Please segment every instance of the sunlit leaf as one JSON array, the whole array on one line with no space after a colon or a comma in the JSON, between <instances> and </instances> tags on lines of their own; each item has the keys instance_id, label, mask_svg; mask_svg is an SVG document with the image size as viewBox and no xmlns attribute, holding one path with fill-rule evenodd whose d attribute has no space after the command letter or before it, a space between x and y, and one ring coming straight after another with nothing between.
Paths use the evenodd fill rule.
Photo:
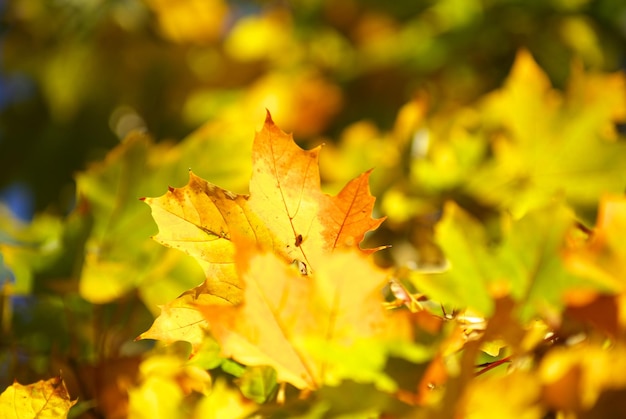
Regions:
<instances>
[{"instance_id":1,"label":"sunlit leaf","mask_svg":"<svg viewBox=\"0 0 626 419\"><path fill-rule=\"evenodd\" d=\"M574 227L576 220L571 210L563 205L555 204L533 211L523 218L513 223L499 252L499 256L507 270L511 295L521 303L520 317L527 320L536 314L546 314L564 308L566 294L573 291L586 290L609 291L606 285L598 281L590 281L578 275L572 274L566 267L562 256L565 249L566 240Z\"/></svg>"},{"instance_id":2,"label":"sunlit leaf","mask_svg":"<svg viewBox=\"0 0 626 419\"><path fill-rule=\"evenodd\" d=\"M161 247L148 237L155 232L154 224L142 222L150 211L139 200L143 195L159 193L167 183L181 184L185 182L189 167L198 167L199 171L206 174L211 173L230 187L240 189L243 178L238 174L247 170L230 148L225 146L213 127L207 125L200 128L177 146L165 143L157 145L146 135L135 132L131 133L122 144L111 152L104 161L90 166L87 170L77 175L78 194L84 213L78 215L93 217L94 223L86 245L85 260L82 268L80 290L82 296L92 302L103 303L118 298L136 287L149 308L155 311L158 304L165 304L169 299L202 282L202 274L196 263L178 252ZM234 135L229 141L245 154L246 148L239 136ZM204 161L210 157L217 161L208 168L204 168ZM225 159L226 154L233 159Z\"/></svg>"},{"instance_id":3,"label":"sunlit leaf","mask_svg":"<svg viewBox=\"0 0 626 419\"><path fill-rule=\"evenodd\" d=\"M449 266L446 271L438 274L428 274L414 273L413 280L418 289L438 301L456 306L460 308L469 307L476 310L484 316L489 316L493 310L493 302L490 297L489 290L489 283L497 273L498 266L490 252L484 227L478 222L453 203L449 203L446 207L444 215L437 227L436 237L446 256Z\"/></svg>"},{"instance_id":4,"label":"sunlit leaf","mask_svg":"<svg viewBox=\"0 0 626 419\"><path fill-rule=\"evenodd\" d=\"M309 151L302 150L293 141L292 137L281 131L273 122L268 114L264 128L256 135L253 147L253 172L250 184L250 196L235 194L211 184L190 172L189 182L184 188L171 188L162 198L145 198L159 227L159 232L155 239L166 246L179 249L195 258L205 271L206 282L174 303L177 310L182 307L189 319L186 327L176 313L176 330L185 330L186 339L194 345L201 341L204 325L198 321L190 303L204 293L234 304L241 300L240 274L235 265L236 243L243 247L254 246L271 251L288 264L295 263L303 274L313 273L334 250L348 248L357 249L366 232L377 228L382 221L371 218L375 199L370 194L368 184L369 171L349 182L335 197L323 194L320 187L318 160L319 148ZM172 312L165 306L164 317L170 318ZM172 330L168 318L164 330ZM160 317L155 324L160 324L155 330L162 329ZM150 332L142 338L158 336ZM206 302L195 301L199 306Z\"/></svg>"},{"instance_id":5,"label":"sunlit leaf","mask_svg":"<svg viewBox=\"0 0 626 419\"><path fill-rule=\"evenodd\" d=\"M161 311L149 330L141 334L137 339L153 339L162 341L166 343L172 343L178 341L190 342L194 353L198 350L205 339L205 334L208 329L208 326L204 318L197 310L197 305L202 303L225 304L224 300L213 295L209 294L200 294L196 295L196 289L191 289L176 299L160 307Z\"/></svg>"},{"instance_id":6,"label":"sunlit leaf","mask_svg":"<svg viewBox=\"0 0 626 419\"><path fill-rule=\"evenodd\" d=\"M71 400L64 382L59 376L46 381L42 380L36 383L28 385L22 385L16 382L11 386L4 390L0 397L0 417L8 419L53 418L62 418L67 417L69 410L76 402Z\"/></svg>"},{"instance_id":7,"label":"sunlit leaf","mask_svg":"<svg viewBox=\"0 0 626 419\"><path fill-rule=\"evenodd\" d=\"M254 164L250 187L250 207L265 223L275 237L274 249L281 253L287 253L291 259L298 259L307 263L313 271L320 262L324 253L317 250L331 251L337 248L350 247L358 247L365 233L378 227L382 221L370 218L375 199L369 193L366 173L348 183L335 198L321 193L318 162L320 147L306 152L295 145L291 136L284 133L268 119L264 129L256 137L252 156ZM312 255L318 255L320 259L315 259Z\"/></svg>"},{"instance_id":8,"label":"sunlit leaf","mask_svg":"<svg viewBox=\"0 0 626 419\"><path fill-rule=\"evenodd\" d=\"M554 90L545 74L526 51L520 51L505 86L487 97L481 107L488 129L493 132L492 147L495 159L487 164L468 181L468 189L482 200L503 205L518 216L533 208L544 205L556 194L563 194L571 204L582 206L595 205L601 193L621 192L626 184L626 176L619 168L626 163L626 145L614 141L613 124L624 120L625 82L623 75L617 74L602 76L586 75L578 68L574 68L572 83L564 94Z\"/></svg>"},{"instance_id":9,"label":"sunlit leaf","mask_svg":"<svg viewBox=\"0 0 626 419\"><path fill-rule=\"evenodd\" d=\"M318 164L319 148L309 151L301 150L289 136L276 127L268 115L264 129L256 135L253 150L253 173L250 184L250 196L234 194L218 187L190 173L189 183L183 188L171 188L167 194L159 198L145 198L146 203L151 206L155 219L161 227L155 239L165 245L178 248L195 257L202 265L209 279L237 284L232 263L234 252L233 240L247 240L274 251L288 261L301 260L314 270L317 261L307 259L308 249L321 249L330 251L336 248L358 246L366 232L376 228L383 221L370 219L374 199L369 193L366 173L352 181L335 198L321 193Z\"/></svg>"},{"instance_id":10,"label":"sunlit leaf","mask_svg":"<svg viewBox=\"0 0 626 419\"><path fill-rule=\"evenodd\" d=\"M262 366L254 366L246 368L243 374L238 378L237 383L242 393L246 398L261 404L265 402L276 393L278 386L276 380L276 372L272 367Z\"/></svg>"},{"instance_id":11,"label":"sunlit leaf","mask_svg":"<svg viewBox=\"0 0 626 419\"><path fill-rule=\"evenodd\" d=\"M528 321L533 315L558 310L564 307L566 295L570 292L584 290L611 291L605 281L588 280L579 275L572 274L565 266L562 256L565 249L567 236L574 226L576 218L567 207L557 204L533 211L518 220L508 220L509 227L505 229L499 243L488 239L485 227L454 204L447 204L443 219L437 226L436 238L444 251L449 265L444 272L435 274L413 273L413 281L418 289L435 299L461 308L468 307L487 317L492 314L494 297L510 295L519 303L519 317Z\"/></svg>"},{"instance_id":12,"label":"sunlit leaf","mask_svg":"<svg viewBox=\"0 0 626 419\"><path fill-rule=\"evenodd\" d=\"M385 280L385 275L377 270L358 253L336 252L327 256L326 263L310 275L302 276L296 267L286 265L273 254L240 255L239 269L244 283L244 303L238 307L222 307L206 306L201 308L225 354L247 365L270 365L276 369L278 381L287 381L299 388L317 388L326 381L326 359L318 356L324 344L339 351L375 338L383 340L405 335L408 331L403 326L401 319L390 316L383 310L380 289ZM352 378L362 377L358 365L354 365L340 375ZM370 346L371 356L384 356L386 349ZM373 355L382 349L383 355Z\"/></svg>"}]
</instances>

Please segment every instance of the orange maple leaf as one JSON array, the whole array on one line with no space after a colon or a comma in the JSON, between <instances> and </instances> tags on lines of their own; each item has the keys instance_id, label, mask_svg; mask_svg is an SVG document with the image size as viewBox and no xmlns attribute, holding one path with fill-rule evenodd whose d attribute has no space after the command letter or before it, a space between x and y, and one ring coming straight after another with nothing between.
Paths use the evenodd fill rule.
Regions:
<instances>
[{"instance_id":1,"label":"orange maple leaf","mask_svg":"<svg viewBox=\"0 0 626 419\"><path fill-rule=\"evenodd\" d=\"M170 188L166 194L158 198L144 198L160 230L154 239L166 246L176 248L194 257L202 266L206 275L205 282L176 301L162 307L162 313L150 330L138 338L161 338L165 335L180 335L184 329L184 340L191 342L194 349L200 342L197 328L204 329L208 325L197 321L197 314L193 313L197 303L192 297L208 294L234 304L242 300L241 282L234 263L237 243L241 246L252 246L273 253L288 263L296 262L302 273L309 274L315 271L325 257L337 249L351 248L358 249L365 233L378 227L384 219L372 219L371 214L376 200L370 193L368 184L369 170L347 184L337 196L330 196L321 192L318 159L320 147L307 151L300 148L289 135L280 130L273 122L268 111L263 129L256 134L253 145L253 171L250 183L250 195L233 194L191 173L188 184L181 188ZM188 322L185 316L185 311L190 317ZM368 253L378 249L364 250Z\"/></svg>"},{"instance_id":2,"label":"orange maple leaf","mask_svg":"<svg viewBox=\"0 0 626 419\"><path fill-rule=\"evenodd\" d=\"M264 221L276 240L273 250L279 254L286 254L290 258L305 261L310 269L314 269L319 260L311 256L311 249L320 249L326 251L332 251L337 248L358 246L366 232L377 228L384 219L374 220L371 216L375 199L370 195L368 186L369 170L347 184L335 198L323 193L320 186L319 163L319 153L321 146L309 151L302 150L293 141L292 136L284 133L273 122L268 112L263 130L256 135L253 147L253 172L250 184L250 208ZM324 252L320 252L318 256L323 257Z\"/></svg>"},{"instance_id":3,"label":"orange maple leaf","mask_svg":"<svg viewBox=\"0 0 626 419\"><path fill-rule=\"evenodd\" d=\"M337 248L358 246L367 232L377 228L384 219L371 219L375 198L370 194L368 185L369 171L349 182L337 196L333 197L321 192L318 159L320 147L307 151L297 146L291 136L281 131L273 122L268 111L264 127L255 137L253 148L253 171L250 184L250 195L236 195L202 179L190 172L189 184L182 188L172 188L161 198L143 198L151 207L153 216L159 227L159 233L153 238L167 246L177 248L193 256L202 264L208 279L237 284L233 271L234 239L256 243L260 247L270 249L289 261L298 260L307 263L309 269L313 269L316 262L307 256L309 249L332 251Z\"/></svg>"},{"instance_id":4,"label":"orange maple leaf","mask_svg":"<svg viewBox=\"0 0 626 419\"><path fill-rule=\"evenodd\" d=\"M587 242L570 245L564 253L565 262L568 268L575 273L596 283L607 291L616 292L626 292L626 284L624 280L626 273L626 245L623 239L623 233L626 229L626 197L609 195L603 197L599 206L597 225Z\"/></svg>"}]
</instances>

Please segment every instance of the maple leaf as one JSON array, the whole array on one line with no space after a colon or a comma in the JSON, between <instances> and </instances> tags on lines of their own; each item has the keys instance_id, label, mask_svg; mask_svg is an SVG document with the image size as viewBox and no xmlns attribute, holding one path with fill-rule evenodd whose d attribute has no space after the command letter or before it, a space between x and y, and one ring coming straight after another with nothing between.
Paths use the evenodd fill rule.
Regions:
<instances>
[{"instance_id":1,"label":"maple leaf","mask_svg":"<svg viewBox=\"0 0 626 419\"><path fill-rule=\"evenodd\" d=\"M506 82L502 87L484 96L474 105L428 118L423 132L427 146L426 156L413 158L410 163L411 179L418 190L428 193L469 195L481 203L511 212L517 218L552 201L555 196L561 196L579 212L592 210L603 193L622 193L626 184L626 177L622 168L626 162L625 143L616 140L620 137L615 127L626 120L626 79L622 72L611 74L595 74L578 65L572 65L569 82L563 92L552 87L549 77L538 65L528 51L522 49L518 53Z\"/></svg>"},{"instance_id":2,"label":"maple leaf","mask_svg":"<svg viewBox=\"0 0 626 419\"><path fill-rule=\"evenodd\" d=\"M0 417L8 419L13 418L18 419L41 418L58 418L67 417L69 410L77 401L71 401L64 382L60 377L55 377L46 381L42 380L29 385L22 385L16 382L5 390L0 396Z\"/></svg>"},{"instance_id":3,"label":"maple leaf","mask_svg":"<svg viewBox=\"0 0 626 419\"><path fill-rule=\"evenodd\" d=\"M149 330L139 335L135 340L148 339L160 340L166 343L172 343L178 341L185 341L191 343L194 350L197 349L204 339L206 324L203 317L196 309L197 299L192 293L187 292L176 299L164 305L160 306L161 312Z\"/></svg>"},{"instance_id":4,"label":"maple leaf","mask_svg":"<svg viewBox=\"0 0 626 419\"><path fill-rule=\"evenodd\" d=\"M437 241L445 253L449 266L446 271L434 274L413 273L412 280L417 288L436 300L459 307L470 307L487 318L493 313L494 305L493 297L509 295L519 304L519 317L525 321L548 310L562 309L566 294L583 290L598 292L605 292L610 290L605 281L590 276L586 278L567 268L562 257L566 239L575 222L574 213L562 204L554 204L531 211L519 220L507 220L509 227L503 231L503 237L498 244L490 242L484 225L464 211L456 204L449 202L445 207L444 214L436 229Z\"/></svg>"},{"instance_id":5,"label":"maple leaf","mask_svg":"<svg viewBox=\"0 0 626 419\"><path fill-rule=\"evenodd\" d=\"M248 131L241 125L208 123L195 131L176 145L165 142L155 143L146 133L132 132L101 161L89 165L87 170L76 175L78 204L72 219L89 226L89 234L85 247L85 257L81 270L79 291L82 297L93 303L109 303L136 288L147 307L152 309L167 302L171 295L177 295L198 284L204 274L192 259L174 250L161 246L149 238L155 228L149 223L139 222L149 214L149 208L135 198L140 196L159 194L167 182L184 183L187 179L186 168L198 166L211 155L215 163L201 169L204 176L210 176L229 188L238 189L244 188L248 180L246 174L250 165L247 161L249 140L243 133ZM228 132L228 141L224 140L224 132Z\"/></svg>"},{"instance_id":6,"label":"maple leaf","mask_svg":"<svg viewBox=\"0 0 626 419\"><path fill-rule=\"evenodd\" d=\"M625 146L616 140L615 124L626 120L626 104L625 95L626 79L622 73L603 75L585 74L580 66L573 66L569 85L563 94L551 88L549 79L526 50L520 50L504 87L487 96L480 105L486 128L494 133L491 145L494 157L469 178L466 187L482 201L503 204L519 217L531 209L543 206L556 194L563 194L569 203L579 206L595 206L602 193L620 193L624 188L626 177L621 169L626 161Z\"/></svg>"},{"instance_id":7,"label":"maple leaf","mask_svg":"<svg viewBox=\"0 0 626 419\"><path fill-rule=\"evenodd\" d=\"M288 263L297 262L303 274L311 274L322 263L325 257L336 249L351 248L357 249L366 232L377 228L384 219L373 219L371 215L375 199L369 192L368 181L370 172L366 172L349 182L337 196L329 196L321 191L318 164L320 147L307 151L296 145L291 135L286 134L275 125L268 111L263 129L256 134L253 145L253 169L250 184L250 195L239 195L220 188L190 172L188 184L181 188L170 188L166 194L158 198L145 198L159 227L159 232L153 239L166 246L178 249L194 257L204 269L206 281L191 293L197 297L207 293L234 304L241 300L241 283L234 263L236 245L257 247L272 252ZM191 336L200 336L185 326L183 318L171 319L158 319L150 330L139 338L149 338L161 335L160 324L176 324L186 329ZM205 329L207 324L197 323L196 315L191 313L198 302L194 301L171 303L178 308L190 309L188 325ZM172 316L174 312L166 310L160 316ZM198 339L192 339L192 345L198 345Z\"/></svg>"},{"instance_id":8,"label":"maple leaf","mask_svg":"<svg viewBox=\"0 0 626 419\"><path fill-rule=\"evenodd\" d=\"M371 219L375 198L370 195L368 186L369 170L348 183L338 195L332 197L321 192L318 165L320 147L307 151L297 146L291 137L276 127L268 111L263 129L256 134L253 146L253 171L250 183L250 196L232 193L204 180L190 172L188 184L182 188L170 188L166 194L158 198L143 198L152 210L152 214L159 227L155 240L167 246L177 248L195 257L202 265L208 278L237 284L232 265L234 251L233 240L246 240L281 255L288 261L299 260L307 263L307 269L313 269L318 260L309 260L308 249L321 249L331 251L337 248L358 246L367 231L377 228L384 219Z\"/></svg>"},{"instance_id":9,"label":"maple leaf","mask_svg":"<svg viewBox=\"0 0 626 419\"><path fill-rule=\"evenodd\" d=\"M279 253L284 252L302 259L313 269L319 260L307 254L311 248L331 251L336 248L357 246L362 240L365 233L378 227L383 219L375 220L370 217L375 199L370 195L368 185L369 171L349 182L336 197L323 194L320 187L319 162L320 146L310 151L301 150L293 141L292 137L281 131L272 121L268 112L263 130L257 134L253 147L253 173L250 184L250 206L263 220L278 241L273 248ZM324 253L318 253L320 258L324 258Z\"/></svg>"},{"instance_id":10,"label":"maple leaf","mask_svg":"<svg viewBox=\"0 0 626 419\"><path fill-rule=\"evenodd\" d=\"M200 310L211 325L211 332L220 344L223 354L249 366L269 365L276 369L278 381L286 381L301 389L314 389L329 381L335 372L355 379L362 376L362 363L354 361L352 371L344 371L321 353L321 349L339 352L370 342L390 342L410 334L402 317L390 315L382 306L383 298L380 291L386 280L386 273L378 269L361 253L342 251L327 255L326 262L308 276L301 275L297 268L286 264L276 254L259 252L253 249L237 252L237 265L244 288L243 304L236 306L201 306ZM386 352L384 345L368 345L362 356L384 359ZM351 357L359 357L359 351L349 351ZM382 369L384 361L373 367Z\"/></svg>"}]
</instances>

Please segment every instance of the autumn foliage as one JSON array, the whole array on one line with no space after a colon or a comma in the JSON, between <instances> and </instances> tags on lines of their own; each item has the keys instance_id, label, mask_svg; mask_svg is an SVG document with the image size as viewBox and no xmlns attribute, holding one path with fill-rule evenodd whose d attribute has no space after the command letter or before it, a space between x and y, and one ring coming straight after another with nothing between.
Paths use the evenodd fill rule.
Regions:
<instances>
[{"instance_id":1,"label":"autumn foliage","mask_svg":"<svg viewBox=\"0 0 626 419\"><path fill-rule=\"evenodd\" d=\"M265 109L265 121L226 109L178 143L157 142L141 131L131 131L106 157L76 174L76 203L67 217L39 214L28 224L1 209L0 274L15 279L2 287L3 356L11 374L0 397L0 418L92 417L175 418L597 418L626 416L626 246L626 146L622 129L626 120L626 77L621 73L593 72L574 60L564 87L557 89L527 49L519 49L509 74L499 87L466 103L435 103L429 93L419 92L398 109L392 126L380 129L368 121L355 121L333 138L320 138L317 130L341 105L340 93L324 82L303 82L301 95L326 94L329 106L316 106L292 115ZM198 3L198 19L206 24L182 32L155 1L160 31L175 40L210 40L220 36L215 24L228 10L218 2L207 9ZM46 297L28 305L19 302L28 294ZM282 119L297 135L279 129ZM250 46L239 55L261 53ZM47 335L32 323L51 329Z\"/></svg>"},{"instance_id":2,"label":"autumn foliage","mask_svg":"<svg viewBox=\"0 0 626 419\"><path fill-rule=\"evenodd\" d=\"M184 340L192 344L192 355L201 347L205 329L218 341L223 355L249 366L268 366L275 369L277 382L287 382L300 389L314 390L323 385L333 373L331 361L339 365L343 360L323 359L325 350L348 351L351 346L370 340L380 341L396 333L396 321L385 313L381 291L386 278L365 256L373 251L363 251L358 247L366 232L377 227L383 221L370 218L375 200L369 193L367 172L351 181L334 197L321 192L318 168L318 149L307 151L300 149L289 136L276 127L268 113L263 129L257 134L253 146L253 161L250 195L236 195L199 178L190 172L189 184L179 189L172 188L162 198L146 198L160 231L155 239L164 245L182 250L197 259L203 267L207 278L204 283L164 307L152 328L140 337L169 341Z\"/></svg>"}]
</instances>

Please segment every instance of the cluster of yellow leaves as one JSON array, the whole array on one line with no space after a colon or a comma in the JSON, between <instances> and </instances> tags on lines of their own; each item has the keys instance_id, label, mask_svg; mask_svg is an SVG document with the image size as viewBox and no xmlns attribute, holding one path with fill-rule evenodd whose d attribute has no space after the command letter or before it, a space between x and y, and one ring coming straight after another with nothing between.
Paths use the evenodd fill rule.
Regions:
<instances>
[{"instance_id":1,"label":"cluster of yellow leaves","mask_svg":"<svg viewBox=\"0 0 626 419\"><path fill-rule=\"evenodd\" d=\"M405 227L407 220L433 210L440 195L466 202L468 196L488 210L501 213L495 224L487 225L456 203L447 203L434 235L447 258L449 269L439 274L411 273L410 279L420 291L453 307L470 307L488 318L493 316L497 299L508 295L515 303L514 321L525 325L538 316L550 320L551 326L567 328L571 316L619 340L625 328L623 301L623 259L619 238L624 230L621 219L624 183L624 143L618 139L615 124L625 120L624 77L620 74L586 74L580 66L573 66L570 83L564 93L555 90L527 52L521 51L504 87L488 96L474 107L441 115L425 116L419 101L410 105L416 118L410 125L423 127L413 139L413 157L409 169L413 189L401 191L407 184L399 183L383 195L383 206L395 229ZM406 143L399 128L389 134L377 132L375 128L359 122L350 128L329 162L342 161L341 165L326 164L326 171L339 181L345 172L376 166L388 168L391 173L402 165L399 157ZM506 380L519 385L527 378L537 386L529 399L538 404L543 400L541 379L537 380L532 368ZM523 353L531 352L543 339L530 339L531 329L517 336L535 343L523 345ZM581 222L588 225L599 205L598 222L591 235L577 227ZM603 357L623 357L621 349L605 351ZM540 364L542 370L553 362L562 362L557 354ZM388 151L377 155L366 150L380 146L387 147ZM374 182L381 194L385 183ZM481 389L481 381L476 381L471 388ZM584 385L577 396L588 392ZM499 378L489 378L497 387ZM601 375L610 373L610 369L602 369ZM571 404L572 411L583 407ZM399 126L408 120L399 118Z\"/></svg>"},{"instance_id":2,"label":"cluster of yellow leaves","mask_svg":"<svg viewBox=\"0 0 626 419\"><path fill-rule=\"evenodd\" d=\"M521 319L527 320L537 315L550 316L558 315L572 289L589 290L612 293L621 292L623 286L617 276L609 277L601 271L617 269L621 262L597 258L599 243L606 243L610 235L602 231L622 231L617 217L604 214L617 214L626 179L622 168L626 162L625 144L617 138L616 124L626 120L625 77L621 74L585 74L579 66L573 65L570 82L564 94L552 88L546 76L526 51L520 51L505 85L471 107L447 116L453 123L444 128L436 115L426 122L428 145L423 157L411 161L410 172L416 189L437 200L444 196L459 202L474 200L464 208L454 203L443 204L442 217L434 229L434 238L445 254L450 269L438 275L415 274L414 281L418 288L436 300L462 307L471 307L486 316L493 314L494 298L507 294L518 302ZM600 218L590 244L573 240L580 232L576 224L590 225L597 208ZM401 219L418 216L425 206L408 206L410 214L389 213ZM604 226L607 217L615 224L609 229Z\"/></svg>"},{"instance_id":3,"label":"cluster of yellow leaves","mask_svg":"<svg viewBox=\"0 0 626 419\"><path fill-rule=\"evenodd\" d=\"M185 188L173 188L163 197L146 199L160 228L156 240L194 256L203 267L208 280L165 306L151 329L140 337L192 343L192 352L200 352L208 331L220 345L221 354L248 366L272 367L278 380L302 389L318 390L350 380L371 384L410 405L419 405L415 417L499 417L515 415L538 419L550 411L576 412L599 418L604 409L616 409L612 394L623 392L626 383L611 378L608 360L625 356L620 341L626 329L621 237L625 199L616 195L624 186L624 145L618 141L614 124L626 118L623 76L586 75L576 66L566 94L555 91L527 52L520 52L506 85L471 108L441 117L427 115L423 100L405 106L392 133L384 134L364 122L350 128L339 147L331 149L331 160L344 162L339 170L325 162L332 180L340 180L350 168L379 164L391 171L373 183L382 188L400 174L402 150L410 146L409 179L415 190L402 192L400 183L384 196L383 207L391 208L391 228L402 227L407 220L442 206L442 216L433 233L447 263L437 274L400 269L401 280L447 307L471 309L464 314L447 315L430 302L414 299L412 324L443 339L437 350L413 357L415 365L431 360L414 371L416 386L400 386L386 366L392 341L400 346L417 342L406 317L384 310L381 291L389 275L373 265L358 247L366 231L377 228L381 221L371 219L373 200L368 191L369 171L348 183L334 198L319 191L318 150L302 151L268 119L253 145L253 170L249 195L232 194L192 174ZM452 200L444 204L444 198L472 199L498 216L492 219L481 218ZM478 358L512 363L506 375L504 366L475 379ZM599 220L593 231L578 226L599 205ZM597 354L598 370L577 359L577 351ZM497 403L486 403L481 396L488 390L499 396ZM368 147L385 147L386 153L368 153ZM526 389L510 395L508 389L519 387ZM580 333L584 343L574 341Z\"/></svg>"},{"instance_id":4,"label":"cluster of yellow leaves","mask_svg":"<svg viewBox=\"0 0 626 419\"><path fill-rule=\"evenodd\" d=\"M596 342L587 341L571 346L559 346L551 349L535 368L531 369L521 366L510 368L506 374L493 375L468 382L465 393L459 400L457 411L462 417L477 418L521 417L528 418L543 418L548 411L561 412L567 417L601 418L610 417L622 417L626 411L624 407L623 398L626 393L626 381L622 375L614 373L624 368L626 353L623 342L606 347Z\"/></svg>"},{"instance_id":5,"label":"cluster of yellow leaves","mask_svg":"<svg viewBox=\"0 0 626 419\"><path fill-rule=\"evenodd\" d=\"M436 408L435 412L470 417L518 417L541 418L548 412L561 412L572 417L616 417L624 414L619 400L625 392L626 384L614 376L612 365L623 363L626 326L624 299L624 261L622 240L626 210L624 166L626 154L615 125L626 120L625 80L623 74L600 75L584 73L580 67L574 65L570 82L564 94L551 88L549 81L528 53L521 51L504 86L471 108L460 110L450 127L439 126L434 116L428 126L429 146L423 158L414 160L410 168L415 186L430 196L445 195L465 204L446 202L433 235L446 257L446 265L436 274L414 271L408 275L413 285L426 294L453 307L469 307L487 318L485 333L474 343L461 343L464 350L456 366L445 368L449 376L443 403L454 401L456 408ZM479 349L513 362L505 374L496 373L473 379ZM585 227L598 210L595 228Z\"/></svg>"},{"instance_id":6,"label":"cluster of yellow leaves","mask_svg":"<svg viewBox=\"0 0 626 419\"><path fill-rule=\"evenodd\" d=\"M222 165L230 152L247 152L240 142L226 144L208 165L198 152L203 142L153 146L143 135L132 135L105 163L78 177L78 189L98 220L89 238L81 279L81 294L93 302L112 301L136 285L148 305L157 300L149 295L188 291L162 306L153 326L138 338L190 342L192 359L153 354L142 362L137 383L129 392L129 411L133 417L164 415L181 418L181 405L194 417L244 416L285 395L276 382L317 393L308 406L310 418L342 410L340 400L353 385L372 398L351 401L344 411L390 412L393 417L542 417L553 411L593 418L625 413L618 400L626 393L626 382L612 371L624 367L626 326L625 250L622 239L626 224L625 174L626 154L614 125L626 118L623 75L591 75L574 66L571 83L564 93L555 90L527 52L520 52L506 84L471 107L429 116L425 99L405 105L391 134L379 131L372 123L360 122L351 126L321 165L328 179L337 184L356 171L365 171L331 196L320 190L319 147L305 152L268 117L253 142L249 195L237 194L207 181L194 173L210 165L207 175L225 182L235 173ZM389 214L389 229L397 233L430 217L437 220L431 232L446 261L433 273L425 268L424 249L408 236L410 257L417 267L395 269L394 288L386 286L391 274L373 264L370 251L359 248L366 232L379 228L369 184L383 196L382 208ZM146 243L147 230L134 228L148 209L131 197L144 191L157 194L166 182L182 182L176 159L194 163L186 185L157 198L145 198L160 231L154 238L165 248ZM238 392L219 377L212 383L207 371L219 367L237 377ZM204 282L193 269L180 268L182 255L173 248L189 254L202 266ZM398 267L406 247L389 251ZM248 167L243 165L232 185L237 188ZM130 240L135 252L125 252L121 242ZM13 262L22 253L2 251ZM188 405L190 394L201 395L198 403ZM384 169L382 175L367 171L373 165ZM586 226L598 210L595 229ZM169 285L150 291L159 279ZM487 365L477 378L476 363ZM143 181L124 184L124 178Z\"/></svg>"},{"instance_id":7,"label":"cluster of yellow leaves","mask_svg":"<svg viewBox=\"0 0 626 419\"><path fill-rule=\"evenodd\" d=\"M549 80L527 51L521 50L503 87L487 95L474 107L460 110L457 115L439 119L442 124L429 127L430 144L426 158L413 160L411 170L414 181L428 191L461 189L484 205L491 205L520 217L530 210L540 208L560 194L576 209L594 207L602 193L621 193L626 176L620 168L626 163L626 146L618 139L615 123L626 120L626 100L623 94L626 84L623 74L586 74L579 65L572 66L569 83L564 93L553 89Z\"/></svg>"},{"instance_id":8,"label":"cluster of yellow leaves","mask_svg":"<svg viewBox=\"0 0 626 419\"><path fill-rule=\"evenodd\" d=\"M332 360L320 359L319 344L329 348L348 347L364 340L382 341L405 336L410 331L402 325L402 318L389 316L382 307L383 297L380 291L386 280L386 274L376 268L359 245L365 233L378 227L382 221L370 218L375 201L368 191L368 171L348 183L335 197L321 192L318 164L319 147L308 152L299 148L291 137L275 126L268 113L263 129L256 135L253 146L253 168L249 195L237 195L216 186L190 173L189 183L183 188L172 188L161 198L145 198L160 229L156 240L167 246L180 249L197 259L206 273L205 282L163 307L152 328L140 336L168 341L183 340L191 342L194 353L202 343L206 331L210 331L220 344L223 354L249 366L269 365L275 368L279 382L288 382L301 389L314 389L322 385L333 372Z\"/></svg>"}]
</instances>

